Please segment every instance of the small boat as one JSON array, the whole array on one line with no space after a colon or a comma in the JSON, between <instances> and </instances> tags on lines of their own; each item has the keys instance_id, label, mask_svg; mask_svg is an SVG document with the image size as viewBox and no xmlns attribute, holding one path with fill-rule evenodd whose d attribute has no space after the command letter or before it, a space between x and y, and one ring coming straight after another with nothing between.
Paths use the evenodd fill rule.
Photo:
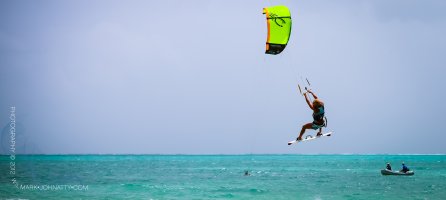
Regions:
<instances>
[{"instance_id":1,"label":"small boat","mask_svg":"<svg viewBox=\"0 0 446 200\"><path fill-rule=\"evenodd\" d=\"M414 171L407 171L406 173L398 171L393 171L385 169L382 169L381 172L382 175L405 175L407 176L414 175Z\"/></svg>"}]
</instances>

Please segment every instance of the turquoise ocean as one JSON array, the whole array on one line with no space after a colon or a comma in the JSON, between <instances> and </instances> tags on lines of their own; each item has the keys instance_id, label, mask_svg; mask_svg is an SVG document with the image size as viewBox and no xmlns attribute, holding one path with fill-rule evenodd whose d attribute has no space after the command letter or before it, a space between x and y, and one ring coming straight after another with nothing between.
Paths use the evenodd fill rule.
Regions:
<instances>
[{"instance_id":1,"label":"turquoise ocean","mask_svg":"<svg viewBox=\"0 0 446 200\"><path fill-rule=\"evenodd\" d=\"M10 156L2 155L0 161L0 199L381 199L446 199L446 155L17 155L13 160ZM415 171L415 176L382 176L379 170L385 167L386 162L390 162L395 170L401 168L401 162L405 162L410 169ZM244 175L245 171L249 172L249 176Z\"/></svg>"}]
</instances>

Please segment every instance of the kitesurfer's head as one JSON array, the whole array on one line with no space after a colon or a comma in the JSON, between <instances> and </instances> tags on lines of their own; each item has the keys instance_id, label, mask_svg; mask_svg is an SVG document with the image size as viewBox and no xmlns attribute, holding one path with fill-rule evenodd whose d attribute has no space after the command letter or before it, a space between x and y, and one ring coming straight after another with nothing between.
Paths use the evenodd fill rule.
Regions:
<instances>
[{"instance_id":1,"label":"kitesurfer's head","mask_svg":"<svg viewBox=\"0 0 446 200\"><path fill-rule=\"evenodd\" d=\"M317 99L316 98L313 102L313 106L317 108L320 107L324 106L324 104L321 100Z\"/></svg>"}]
</instances>

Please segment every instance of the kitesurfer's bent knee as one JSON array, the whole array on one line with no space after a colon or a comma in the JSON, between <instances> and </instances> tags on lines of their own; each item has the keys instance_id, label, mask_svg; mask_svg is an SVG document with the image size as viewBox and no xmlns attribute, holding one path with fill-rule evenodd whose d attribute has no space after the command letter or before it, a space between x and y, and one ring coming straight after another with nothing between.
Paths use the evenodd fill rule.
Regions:
<instances>
[{"instance_id":1,"label":"kitesurfer's bent knee","mask_svg":"<svg viewBox=\"0 0 446 200\"><path fill-rule=\"evenodd\" d=\"M312 129L312 123L308 123L304 125L303 125L300 133L297 139L295 140L302 140L302 137L305 132L306 129Z\"/></svg>"}]
</instances>

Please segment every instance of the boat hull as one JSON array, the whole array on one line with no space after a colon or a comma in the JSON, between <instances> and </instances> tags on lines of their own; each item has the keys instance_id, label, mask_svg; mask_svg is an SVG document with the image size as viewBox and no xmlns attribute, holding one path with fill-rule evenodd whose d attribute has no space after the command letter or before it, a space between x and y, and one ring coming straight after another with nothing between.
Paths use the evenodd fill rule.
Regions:
<instances>
[{"instance_id":1,"label":"boat hull","mask_svg":"<svg viewBox=\"0 0 446 200\"><path fill-rule=\"evenodd\" d=\"M414 171L409 171L405 173L404 172L396 171L392 171L384 169L382 171L381 169L381 174L384 175L396 175L409 176L414 175Z\"/></svg>"}]
</instances>

